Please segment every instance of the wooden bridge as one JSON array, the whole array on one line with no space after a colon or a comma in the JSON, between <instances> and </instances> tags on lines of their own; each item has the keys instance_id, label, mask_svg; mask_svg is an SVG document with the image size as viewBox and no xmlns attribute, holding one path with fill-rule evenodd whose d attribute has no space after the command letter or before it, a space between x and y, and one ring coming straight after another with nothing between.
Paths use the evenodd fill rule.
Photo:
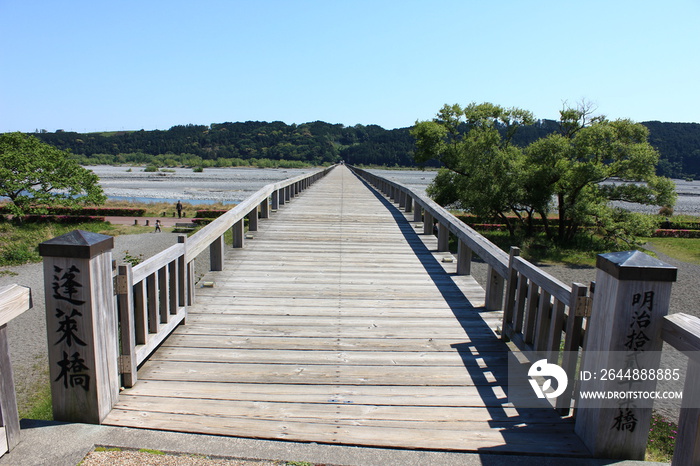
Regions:
<instances>
[{"instance_id":1,"label":"wooden bridge","mask_svg":"<svg viewBox=\"0 0 700 466\"><path fill-rule=\"evenodd\" d=\"M341 165L275 216L274 221L262 222L244 249L230 249L222 271L212 272L203 278L215 287L197 289L196 304L189 309L186 325L178 327L138 372L138 383L120 394L120 399L104 422L115 425L262 438L410 448L500 451L583 455L588 453L573 432L573 423L549 411L548 415L520 413L509 407L504 393L508 350L493 332L501 316L484 310L484 291L469 275L455 276L455 263L442 263L434 235L420 235L404 214Z\"/></svg>"},{"instance_id":2,"label":"wooden bridge","mask_svg":"<svg viewBox=\"0 0 700 466\"><path fill-rule=\"evenodd\" d=\"M636 323L646 332L642 350L656 352L664 340L689 354L687 387L700 381L700 320L681 315L666 316L675 269L637 252L599 256L596 300L583 284L566 285L518 256L516 247L506 254L428 198L401 185L360 170L340 165L266 186L203 229L136 266L122 265L113 275L111 237L79 231L42 243L54 419L140 428L306 442L419 449L642 459L652 408L611 408L577 399L572 389L578 368L605 367L597 355L625 350L623 334ZM532 405L513 405L510 367L531 366L521 349L562 367L571 383L552 407L547 400L537 400L528 385ZM700 458L698 392L687 388L681 412L677 465ZM472 254L476 254L489 266L485 290L470 276ZM211 271L195 284L195 261L207 261ZM602 390L612 387L600 381L575 381L583 387ZM18 440L16 422L6 431L10 447ZM653 390L656 382L645 381L634 388ZM648 312L640 324L640 295ZM450 253L451 238L457 242L457 255Z\"/></svg>"}]
</instances>

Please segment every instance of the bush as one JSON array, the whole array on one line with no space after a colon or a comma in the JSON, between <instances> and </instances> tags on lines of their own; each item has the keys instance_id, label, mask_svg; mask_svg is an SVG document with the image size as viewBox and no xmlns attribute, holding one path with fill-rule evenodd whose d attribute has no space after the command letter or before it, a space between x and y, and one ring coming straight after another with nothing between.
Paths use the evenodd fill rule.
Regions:
<instances>
[{"instance_id":1,"label":"bush","mask_svg":"<svg viewBox=\"0 0 700 466\"><path fill-rule=\"evenodd\" d=\"M41 260L41 258L36 250L30 250L27 245L19 245L14 247L9 247L0 251L0 262L5 265L20 265L32 262L37 262Z\"/></svg>"},{"instance_id":2,"label":"bush","mask_svg":"<svg viewBox=\"0 0 700 466\"><path fill-rule=\"evenodd\" d=\"M158 172L159 170L159 168L158 167L153 165L149 165L142 171L147 172Z\"/></svg>"},{"instance_id":3,"label":"bush","mask_svg":"<svg viewBox=\"0 0 700 466\"><path fill-rule=\"evenodd\" d=\"M700 230L689 230L667 229L658 229L653 232L652 237L662 237L685 238L700 238Z\"/></svg>"},{"instance_id":4,"label":"bush","mask_svg":"<svg viewBox=\"0 0 700 466\"><path fill-rule=\"evenodd\" d=\"M125 208L95 207L74 207L76 208L57 206L49 206L37 210L43 211L41 215L81 216L85 217L102 216L128 216L141 217L145 215L146 209L138 208ZM4 206L0 208L0 213L8 213L8 209Z\"/></svg>"},{"instance_id":5,"label":"bush","mask_svg":"<svg viewBox=\"0 0 700 466\"><path fill-rule=\"evenodd\" d=\"M194 218L190 221L193 223L197 225L205 225L211 223L213 219L211 218Z\"/></svg>"},{"instance_id":6,"label":"bush","mask_svg":"<svg viewBox=\"0 0 700 466\"><path fill-rule=\"evenodd\" d=\"M228 212L228 210L197 210L195 216L196 217L201 219L202 218L216 218Z\"/></svg>"},{"instance_id":7,"label":"bush","mask_svg":"<svg viewBox=\"0 0 700 466\"><path fill-rule=\"evenodd\" d=\"M27 223L50 223L75 224L97 222L105 222L105 217L93 216L77 216L55 215L28 215L21 218L22 222Z\"/></svg>"}]
</instances>

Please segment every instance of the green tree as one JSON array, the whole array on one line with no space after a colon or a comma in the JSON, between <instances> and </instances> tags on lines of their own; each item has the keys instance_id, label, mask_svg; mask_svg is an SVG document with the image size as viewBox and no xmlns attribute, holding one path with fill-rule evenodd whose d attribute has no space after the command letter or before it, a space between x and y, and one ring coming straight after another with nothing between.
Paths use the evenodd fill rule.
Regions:
<instances>
[{"instance_id":1,"label":"green tree","mask_svg":"<svg viewBox=\"0 0 700 466\"><path fill-rule=\"evenodd\" d=\"M655 174L660 155L647 141L648 131L645 126L626 120L609 121L603 117L593 117L590 106L584 103L577 108L564 108L561 112L560 131L536 140L523 150L511 143L518 126L532 124L532 113L519 109L508 109L487 103L470 105L463 109L459 105L445 106L432 121L417 122L411 133L416 139L416 161L421 164L431 159L438 159L444 166L426 191L440 204L451 204L480 216L489 215L500 217L513 235L516 226L507 217L512 212L532 234L533 215L539 215L543 220L548 237L563 243L572 241L582 227L595 228L606 238L619 242L633 243L637 235L651 227L642 217L612 206L612 201L625 201L650 205L673 206L676 197L673 181ZM549 215L552 210L558 211L558 225L552 227Z\"/></svg>"},{"instance_id":2,"label":"green tree","mask_svg":"<svg viewBox=\"0 0 700 466\"><path fill-rule=\"evenodd\" d=\"M590 107L584 103L577 108L566 108L561 111L561 133L551 134L532 143L526 150L531 176L541 184L543 196L555 198L559 218L556 232L550 229L547 219L547 209L539 208L549 236L561 242L570 242L581 227L597 227L606 238L633 244L636 235L642 234L645 226L640 218L620 208L612 207L612 201L627 201L646 205L671 206L675 203L676 195L672 180L655 174L660 155L648 142L648 128L626 119L611 121L601 117L591 117Z\"/></svg>"},{"instance_id":3,"label":"green tree","mask_svg":"<svg viewBox=\"0 0 700 466\"><path fill-rule=\"evenodd\" d=\"M20 216L33 211L41 211L42 207L58 204L70 206L74 205L103 204L106 198L95 174L79 165L68 152L60 150L48 144L40 142L36 137L16 132L0 135L0 195L9 198L11 202L9 206L11 213Z\"/></svg>"},{"instance_id":4,"label":"green tree","mask_svg":"<svg viewBox=\"0 0 700 466\"><path fill-rule=\"evenodd\" d=\"M534 123L534 118L530 112L516 108L509 109L488 103L478 104L473 103L464 108L458 105L445 105L434 120L417 122L411 132L416 140L416 161L422 165L435 158L444 165L426 192L440 204L450 204L480 216L497 216L514 232L515 226L507 215L513 211L519 216L530 207L523 205L525 174L524 166L525 157L522 149L512 144L511 140L519 126Z\"/></svg>"}]
</instances>

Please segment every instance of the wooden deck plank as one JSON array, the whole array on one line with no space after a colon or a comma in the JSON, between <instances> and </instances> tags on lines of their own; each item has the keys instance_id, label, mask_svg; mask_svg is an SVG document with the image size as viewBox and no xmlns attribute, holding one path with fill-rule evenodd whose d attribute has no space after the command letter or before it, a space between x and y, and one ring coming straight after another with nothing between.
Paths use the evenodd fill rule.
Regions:
<instances>
[{"instance_id":1,"label":"wooden deck plank","mask_svg":"<svg viewBox=\"0 0 700 466\"><path fill-rule=\"evenodd\" d=\"M227 250L223 271L209 273L203 280L214 282L214 288L197 288L196 304L189 310L187 324L178 328L140 369L138 384L122 392L119 403L106 419L106 424L222 435L382 447L585 456L587 452L573 432L572 423L549 409L518 410L508 403L505 391L508 358L513 356L493 332L501 320L500 313L483 310L484 290L469 276L457 276L455 262L441 262L448 253L436 252L437 238L422 235L422 227L370 191L344 167L340 167L272 215L274 219L261 221L243 249Z\"/></svg>"}]
</instances>

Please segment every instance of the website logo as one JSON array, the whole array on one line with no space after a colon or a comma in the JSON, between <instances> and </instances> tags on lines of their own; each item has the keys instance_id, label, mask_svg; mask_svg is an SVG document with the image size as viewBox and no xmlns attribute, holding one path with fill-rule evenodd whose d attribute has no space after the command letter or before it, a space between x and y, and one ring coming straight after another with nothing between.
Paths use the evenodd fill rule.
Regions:
<instances>
[{"instance_id":1,"label":"website logo","mask_svg":"<svg viewBox=\"0 0 700 466\"><path fill-rule=\"evenodd\" d=\"M548 363L546 359L541 359L534 363L528 371L529 381L538 398L555 398L559 396L565 391L568 384L568 379L564 370L559 365ZM541 387L538 382L534 377L546 378ZM552 379L556 380L556 389L552 391Z\"/></svg>"}]
</instances>

